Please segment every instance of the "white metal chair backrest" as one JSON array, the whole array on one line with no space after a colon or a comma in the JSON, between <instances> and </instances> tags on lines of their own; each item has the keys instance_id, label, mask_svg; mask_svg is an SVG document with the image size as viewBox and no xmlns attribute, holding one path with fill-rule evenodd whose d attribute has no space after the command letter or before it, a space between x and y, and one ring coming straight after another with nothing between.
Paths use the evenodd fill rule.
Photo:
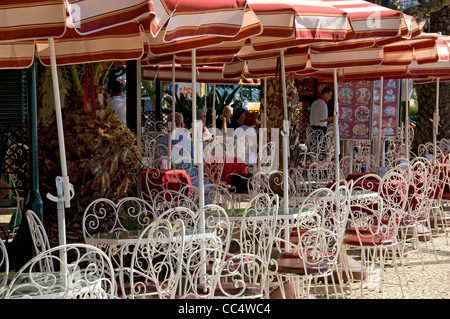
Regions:
<instances>
[{"instance_id":1,"label":"white metal chair backrest","mask_svg":"<svg viewBox=\"0 0 450 319\"><path fill-rule=\"evenodd\" d=\"M294 188L294 193L293 191L294 196L306 196L309 191L309 186L302 174L302 173L303 172L296 168L290 167L288 170L289 178L292 180Z\"/></svg>"},{"instance_id":2,"label":"white metal chair backrest","mask_svg":"<svg viewBox=\"0 0 450 319\"><path fill-rule=\"evenodd\" d=\"M83 215L82 228L84 238L91 238L98 233L109 233L118 231L122 231L134 229L143 229L152 221L156 219L156 215L151 205L143 199L136 197L124 197L116 203L109 199L105 198L99 198L90 203L86 208Z\"/></svg>"},{"instance_id":3,"label":"white metal chair backrest","mask_svg":"<svg viewBox=\"0 0 450 319\"><path fill-rule=\"evenodd\" d=\"M116 297L116 280L110 276L114 271L111 261L107 255L99 249L93 246L85 244L66 244L45 251L39 254L26 263L12 278L5 293L5 298L42 299L112 299ZM46 271L36 272L36 266L42 263L43 260L48 261L55 265L55 271ZM66 256L67 260L59 256Z\"/></svg>"},{"instance_id":4,"label":"white metal chair backrest","mask_svg":"<svg viewBox=\"0 0 450 319\"><path fill-rule=\"evenodd\" d=\"M26 210L26 216L34 246L36 255L38 255L50 249L50 245L46 231L43 224L37 215L31 210ZM41 258L43 259L39 261L41 267L41 271L54 271L54 267L50 259Z\"/></svg>"},{"instance_id":5,"label":"white metal chair backrest","mask_svg":"<svg viewBox=\"0 0 450 319\"><path fill-rule=\"evenodd\" d=\"M277 230L277 222L279 203L279 199L278 195L274 195L271 199L268 194L260 194L250 200L246 207L241 221L240 240L241 248L241 252L247 254L252 254L260 256L263 260L269 260L273 245L275 234Z\"/></svg>"},{"instance_id":6,"label":"white metal chair backrest","mask_svg":"<svg viewBox=\"0 0 450 319\"><path fill-rule=\"evenodd\" d=\"M162 190L155 195L153 199L153 210L157 216L161 213L171 208L180 207L180 206L189 208L193 211L197 211L199 206L198 203L198 197L196 198L189 193L190 194L185 194L179 191L173 190ZM194 191L194 195L197 188L193 186ZM186 193L190 187L188 186L185 192Z\"/></svg>"},{"instance_id":7,"label":"white metal chair backrest","mask_svg":"<svg viewBox=\"0 0 450 319\"><path fill-rule=\"evenodd\" d=\"M147 133L143 134L141 138L142 140L142 149L141 153L142 153L143 162L144 166L149 167L155 167L154 162L157 157L157 152L156 143L159 138L163 136L164 136L164 134L160 132L156 133L152 132L154 133Z\"/></svg>"},{"instance_id":8,"label":"white metal chair backrest","mask_svg":"<svg viewBox=\"0 0 450 319\"><path fill-rule=\"evenodd\" d=\"M204 184L205 200L205 204L213 204L218 205L226 209L234 209L234 202L232 194L228 189L219 185L210 183L205 185ZM194 195L198 197L198 194Z\"/></svg>"},{"instance_id":9,"label":"white metal chair backrest","mask_svg":"<svg viewBox=\"0 0 450 319\"><path fill-rule=\"evenodd\" d=\"M274 166L275 156L277 152L275 150L275 142L271 141L263 145L259 151L258 158L260 165L260 171L264 173L268 174L277 168Z\"/></svg>"},{"instance_id":10,"label":"white metal chair backrest","mask_svg":"<svg viewBox=\"0 0 450 319\"><path fill-rule=\"evenodd\" d=\"M157 219L148 225L143 231L139 237L132 255L131 266L128 270L130 274L130 295L131 299L135 299L146 298L152 296L162 299L174 299L180 279L182 267L182 261L185 243L185 227L184 223L181 219L177 220L172 223L166 219Z\"/></svg>"}]
</instances>

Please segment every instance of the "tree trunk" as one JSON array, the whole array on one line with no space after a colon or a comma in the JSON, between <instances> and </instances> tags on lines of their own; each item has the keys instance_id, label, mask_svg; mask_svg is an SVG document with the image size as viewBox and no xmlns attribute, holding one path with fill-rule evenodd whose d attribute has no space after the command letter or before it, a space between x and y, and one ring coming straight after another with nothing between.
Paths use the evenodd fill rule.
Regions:
<instances>
[{"instance_id":1,"label":"tree trunk","mask_svg":"<svg viewBox=\"0 0 450 319\"><path fill-rule=\"evenodd\" d=\"M272 131L273 128L279 128L278 140L275 141L278 146L278 155L279 165L278 170L282 170L283 146L281 133L283 125L284 116L282 92L281 87L281 78L267 78L267 127L268 141L271 141ZM289 120L291 126L298 122L298 115L296 112L298 105L298 92L295 83L295 79L290 78L286 78L287 103ZM300 145L289 145L290 149L290 154L289 165L293 167L297 161L291 156L298 153L294 149ZM261 101L261 105L264 105L264 98L262 94ZM264 92L263 82L261 92Z\"/></svg>"},{"instance_id":2,"label":"tree trunk","mask_svg":"<svg viewBox=\"0 0 450 319\"><path fill-rule=\"evenodd\" d=\"M413 152L416 153L419 145L428 142L433 142L433 127L430 121L433 117L436 105L436 83L431 83L427 84L418 84L414 86L417 92L418 102L418 116L415 135L414 133ZM440 82L439 99L439 108L440 124L437 137L437 140L450 137L450 105L449 97L450 83L446 82ZM450 28L449 9L448 5L440 10L431 14L430 19L430 32L443 32L443 34L449 34Z\"/></svg>"},{"instance_id":3,"label":"tree trunk","mask_svg":"<svg viewBox=\"0 0 450 319\"><path fill-rule=\"evenodd\" d=\"M136 144L136 136L128 128L124 127L112 108L107 103L108 96L98 78L94 80L96 111L92 113L92 106L89 102L88 112L84 112L84 92L78 92L71 88L69 83L63 78L60 84L63 111L64 133L69 180L74 186L75 195L71 201L71 208L65 208L67 243L78 242L84 242L82 231L82 219L84 211L91 201L103 197L116 201L121 198L136 195L136 187L142 159ZM49 118L48 105L53 110L53 94L48 83L42 83L43 91L39 92L38 102L41 106L39 133L39 163L41 184L40 189L43 200L44 221L46 225L51 246L58 246L57 206L55 202L49 201L46 197L47 192L56 195L55 177L61 176L59 149L56 124L53 116ZM48 67L44 69L38 79L46 79L50 71ZM46 125L44 119L48 120L53 118L50 124Z\"/></svg>"}]
</instances>

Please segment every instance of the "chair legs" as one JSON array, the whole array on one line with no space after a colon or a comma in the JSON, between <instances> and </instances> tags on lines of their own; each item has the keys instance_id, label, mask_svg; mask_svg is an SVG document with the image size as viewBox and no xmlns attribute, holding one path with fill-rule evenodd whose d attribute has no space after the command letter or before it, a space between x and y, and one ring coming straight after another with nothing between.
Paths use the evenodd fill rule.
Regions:
<instances>
[{"instance_id":1,"label":"chair legs","mask_svg":"<svg viewBox=\"0 0 450 319\"><path fill-rule=\"evenodd\" d=\"M431 248L435 256L437 262L438 258L436 251L433 238L433 235L431 231L431 227L430 218L425 219L417 222L413 225L408 226L399 228L399 236L400 245L399 250L403 258L402 262L406 261L407 256L405 255L415 251L419 254L422 264L422 268L425 269L425 266L423 254L421 241L425 242L425 249L429 251L428 245L428 241L432 242L431 243Z\"/></svg>"},{"instance_id":2,"label":"chair legs","mask_svg":"<svg viewBox=\"0 0 450 319\"><path fill-rule=\"evenodd\" d=\"M437 231L438 234L441 231L445 234L447 245L449 245L449 240L448 236L447 227L450 226L450 217L446 212L445 207L447 207L448 206L443 203L442 204L434 206L431 208L430 217L430 226Z\"/></svg>"},{"instance_id":3,"label":"chair legs","mask_svg":"<svg viewBox=\"0 0 450 319\"><path fill-rule=\"evenodd\" d=\"M349 273L350 289L353 289L353 284L360 280L361 299L363 298L365 289L383 291L383 285L388 284L398 284L401 290L402 296L405 297L399 269L399 264L403 267L403 262L397 263L397 252L401 245L397 245L385 247L357 247L360 251L360 259L359 263L360 267L359 271L355 269L355 265L349 265L349 258L343 258L343 266L347 275ZM385 273L392 268L398 281L399 282L387 283L385 279ZM392 265L388 265L387 261L392 258ZM403 268L403 272L406 280L406 274ZM399 253L400 259L402 259L402 255ZM357 278L356 274L359 274Z\"/></svg>"}]
</instances>

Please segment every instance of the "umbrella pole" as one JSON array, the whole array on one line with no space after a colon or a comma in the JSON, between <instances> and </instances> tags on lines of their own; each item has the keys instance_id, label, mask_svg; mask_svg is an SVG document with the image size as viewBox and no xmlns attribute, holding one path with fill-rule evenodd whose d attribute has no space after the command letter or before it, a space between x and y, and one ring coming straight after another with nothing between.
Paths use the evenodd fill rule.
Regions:
<instances>
[{"instance_id":1,"label":"umbrella pole","mask_svg":"<svg viewBox=\"0 0 450 319\"><path fill-rule=\"evenodd\" d=\"M335 137L335 180L336 182L340 179L339 168L340 143L339 130L338 126L339 116L338 94L337 70L338 69L335 69L337 68L333 69L334 87L334 116L333 121Z\"/></svg>"},{"instance_id":2,"label":"umbrella pole","mask_svg":"<svg viewBox=\"0 0 450 319\"><path fill-rule=\"evenodd\" d=\"M194 148L193 146L194 158L194 164L197 164L198 174L197 173L198 181L199 205L199 209L201 210L205 204L204 195L204 181L203 177L204 173L203 164L202 125L202 121L197 121L196 116L197 107L196 102L196 89L195 91L196 83L196 51L194 48L192 51L192 117ZM203 228L204 226L204 215L202 220Z\"/></svg>"},{"instance_id":3,"label":"umbrella pole","mask_svg":"<svg viewBox=\"0 0 450 319\"><path fill-rule=\"evenodd\" d=\"M409 97L409 84L408 86L409 81L410 80L406 79L405 88L406 88L405 103L405 134L404 132L405 140L405 158L409 160Z\"/></svg>"},{"instance_id":4,"label":"umbrella pole","mask_svg":"<svg viewBox=\"0 0 450 319\"><path fill-rule=\"evenodd\" d=\"M264 78L264 114L264 118L263 120L264 126L262 127L267 128L267 78Z\"/></svg>"},{"instance_id":5,"label":"umbrella pole","mask_svg":"<svg viewBox=\"0 0 450 319\"><path fill-rule=\"evenodd\" d=\"M73 186L69 182L69 177L67 173L67 167L65 147L64 139L63 124L61 108L61 103L59 95L59 87L55 53L54 42L53 38L48 39L49 44L51 64L51 70L53 86L55 106L56 121L57 125L59 147L60 151L60 160L62 176L57 176L56 179L57 197L47 193L47 197L51 200L57 202L58 218L58 223L59 245L66 245L65 212L65 208L70 207L70 200L73 196ZM62 257L65 262L66 258L65 253L61 251Z\"/></svg>"},{"instance_id":6,"label":"umbrella pole","mask_svg":"<svg viewBox=\"0 0 450 319\"><path fill-rule=\"evenodd\" d=\"M383 131L382 125L382 121L383 101L383 83L384 77L380 77L380 98L378 128L378 140L379 146L378 144L379 156L379 162L378 160L379 165L384 167L385 162L384 155L384 146L382 142L382 129Z\"/></svg>"},{"instance_id":7,"label":"umbrella pole","mask_svg":"<svg viewBox=\"0 0 450 319\"><path fill-rule=\"evenodd\" d=\"M441 79L437 78L436 83L436 105L434 114L433 119L433 146L434 156L436 156L437 152L437 136L438 132L439 114L439 88L440 80Z\"/></svg>"},{"instance_id":8,"label":"umbrella pole","mask_svg":"<svg viewBox=\"0 0 450 319\"><path fill-rule=\"evenodd\" d=\"M216 127L216 110L215 106L216 102L216 85L214 82L213 87L213 94L212 117L212 134L215 135Z\"/></svg>"},{"instance_id":9,"label":"umbrella pole","mask_svg":"<svg viewBox=\"0 0 450 319\"><path fill-rule=\"evenodd\" d=\"M176 95L175 88L175 55L173 56L172 67L172 113L171 111L172 118L170 122L169 120L168 127L168 166L167 164L168 169L171 169L171 162L172 156L171 152L172 146L172 133L175 127L175 118L176 100L175 93Z\"/></svg>"},{"instance_id":10,"label":"umbrella pole","mask_svg":"<svg viewBox=\"0 0 450 319\"><path fill-rule=\"evenodd\" d=\"M289 192L288 173L288 160L289 152L288 154L289 148L289 122L287 106L287 96L286 87L285 70L284 51L280 49L281 74L281 84L283 95L283 105L284 115L282 135L283 137L283 166L284 172L283 177L283 181L284 189L283 187L284 207L287 209L289 206L289 200L288 196Z\"/></svg>"}]
</instances>

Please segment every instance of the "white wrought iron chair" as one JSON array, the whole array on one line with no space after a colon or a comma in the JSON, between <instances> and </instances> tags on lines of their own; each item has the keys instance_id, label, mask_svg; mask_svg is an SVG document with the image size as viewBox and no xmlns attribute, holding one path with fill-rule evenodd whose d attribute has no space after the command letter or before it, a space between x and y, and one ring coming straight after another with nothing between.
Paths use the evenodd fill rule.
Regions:
<instances>
[{"instance_id":1,"label":"white wrought iron chair","mask_svg":"<svg viewBox=\"0 0 450 319\"><path fill-rule=\"evenodd\" d=\"M21 298L26 299L30 298L37 299L112 299L116 298L116 282L111 275L113 272L113 266L108 256L102 251L94 246L83 244L65 244L45 251L36 256L26 263L11 279L5 292L4 298L9 299ZM43 259L51 261L55 268L53 272L44 271L36 272L37 267Z\"/></svg>"},{"instance_id":2,"label":"white wrought iron chair","mask_svg":"<svg viewBox=\"0 0 450 319\"><path fill-rule=\"evenodd\" d=\"M204 185L205 200L205 204L213 204L218 205L226 209L234 210L235 206L233 196L229 189L216 184L210 184ZM198 197L198 191L194 196L194 197Z\"/></svg>"},{"instance_id":3,"label":"white wrought iron chair","mask_svg":"<svg viewBox=\"0 0 450 319\"><path fill-rule=\"evenodd\" d=\"M154 196L153 201L153 209L156 215L158 215L163 212L171 208L178 207L187 207L193 211L197 211L199 206L198 203L198 197L193 196L199 193L198 192L197 188L188 186L188 188L193 190L192 194L189 190L185 190L189 193L187 195L183 192L172 190L165 190L161 191Z\"/></svg>"},{"instance_id":4,"label":"white wrought iron chair","mask_svg":"<svg viewBox=\"0 0 450 319\"><path fill-rule=\"evenodd\" d=\"M276 148L275 142L271 141L262 145L259 150L258 157L259 160L258 165L259 168L258 171L261 172L268 174L277 169L277 167L273 164L275 164Z\"/></svg>"},{"instance_id":5,"label":"white wrought iron chair","mask_svg":"<svg viewBox=\"0 0 450 319\"><path fill-rule=\"evenodd\" d=\"M322 131L320 130L314 130L310 128L307 131L305 144L306 148L305 147L305 152L301 155L302 161L305 164L311 163L319 161L318 157L320 145L320 142L324 135Z\"/></svg>"},{"instance_id":6,"label":"white wrought iron chair","mask_svg":"<svg viewBox=\"0 0 450 319\"><path fill-rule=\"evenodd\" d=\"M434 191L433 201L430 216L430 224L439 234L442 230L446 237L447 244L449 243L448 236L447 227L450 226L450 217L444 209L448 206L449 195L447 192L444 199L444 192L448 186L448 178L450 170L450 165L449 163L450 157L440 153L439 153L431 159L432 170L431 185L437 185L438 187L431 186Z\"/></svg>"},{"instance_id":7,"label":"white wrought iron chair","mask_svg":"<svg viewBox=\"0 0 450 319\"><path fill-rule=\"evenodd\" d=\"M267 298L269 293L268 288L268 268L271 263L270 259L270 255L276 227L278 206L278 195L271 198L266 194L260 194L249 202L242 216L234 224L239 228L239 251L234 254L230 254L228 258L222 261L217 270L219 277L215 290L213 299L244 299Z\"/></svg>"},{"instance_id":8,"label":"white wrought iron chair","mask_svg":"<svg viewBox=\"0 0 450 319\"><path fill-rule=\"evenodd\" d=\"M399 221L403 219L407 202L408 190L409 186L404 175L394 171L389 171L381 179L378 175L372 174L366 175L354 181L352 191L377 191L379 196L370 198L370 202L362 198L358 201L351 200L350 224L343 242L347 250L355 249L360 251L361 274L360 278L361 284L361 299L363 295L363 287L377 287L381 292L384 284L388 284L384 279L386 270L393 270L398 282L389 284L398 284L404 297L397 256L402 262L403 254L400 250L401 246L398 239ZM392 260L392 268L385 265Z\"/></svg>"},{"instance_id":9,"label":"white wrought iron chair","mask_svg":"<svg viewBox=\"0 0 450 319\"><path fill-rule=\"evenodd\" d=\"M241 253L247 255L260 257L264 262L259 265L262 271L260 275L256 274L250 277L247 286L252 284L253 288L260 286L261 291L252 297L256 298L268 298L269 292L270 278L268 274L268 266L274 262L271 258L276 233L281 229L283 225L278 225L278 220L279 198L277 194L270 197L266 194L260 194L249 202L242 217L240 228L240 242ZM221 288L226 291L224 283Z\"/></svg>"},{"instance_id":10,"label":"white wrought iron chair","mask_svg":"<svg viewBox=\"0 0 450 319\"><path fill-rule=\"evenodd\" d=\"M310 192L316 189L322 188L327 186L330 182L334 182L335 177L335 173L336 167L334 162L322 162L324 163L315 162L310 165L307 171L308 179L308 183L310 187Z\"/></svg>"},{"instance_id":11,"label":"white wrought iron chair","mask_svg":"<svg viewBox=\"0 0 450 319\"><path fill-rule=\"evenodd\" d=\"M83 215L82 226L83 234L85 241L96 238L99 236L107 236L113 234L118 236L122 233L126 233L129 231L135 231L142 230L154 220L156 219L156 215L151 205L143 199L136 197L127 197L120 200L116 203L109 199L105 198L100 198L91 202L85 210ZM95 245L107 253L114 266L116 280L119 282L123 281L123 269L126 265L127 255L131 254L131 249L129 244L115 243L108 244L100 243ZM124 291L120 291L119 295L125 295ZM116 288L123 288L122 284Z\"/></svg>"},{"instance_id":12,"label":"white wrought iron chair","mask_svg":"<svg viewBox=\"0 0 450 319\"><path fill-rule=\"evenodd\" d=\"M9 272L9 261L8 252L3 240L0 240L0 273L1 271L2 275L0 278L0 298L3 298L4 290L5 285L7 284Z\"/></svg>"},{"instance_id":13,"label":"white wrought iron chair","mask_svg":"<svg viewBox=\"0 0 450 319\"><path fill-rule=\"evenodd\" d=\"M185 229L184 222L179 219L172 224L168 219L157 219L150 223L141 233L133 250L130 267L124 267L124 273L129 274L129 283L124 283L123 291L125 291L127 298L134 299L145 299L149 298L170 299L174 299L180 279L185 241Z\"/></svg>"},{"instance_id":14,"label":"white wrought iron chair","mask_svg":"<svg viewBox=\"0 0 450 319\"><path fill-rule=\"evenodd\" d=\"M434 154L434 147L433 143L429 142L425 142L427 143L421 144L418 147L418 152L417 156L427 158L427 156ZM442 153L442 151L439 146L440 145L436 145L437 149L437 153Z\"/></svg>"},{"instance_id":15,"label":"white wrought iron chair","mask_svg":"<svg viewBox=\"0 0 450 319\"><path fill-rule=\"evenodd\" d=\"M222 175L226 158L226 144L225 140L223 136L216 136L213 140L204 147L205 158L204 159L204 171L209 180L214 184L222 185Z\"/></svg>"},{"instance_id":16,"label":"white wrought iron chair","mask_svg":"<svg viewBox=\"0 0 450 319\"><path fill-rule=\"evenodd\" d=\"M445 154L449 154L450 152L450 139L444 138L440 139L442 140L437 141L437 147L439 147L440 151L440 153Z\"/></svg>"},{"instance_id":17,"label":"white wrought iron chair","mask_svg":"<svg viewBox=\"0 0 450 319\"><path fill-rule=\"evenodd\" d=\"M218 279L217 267L224 261L227 256L231 237L231 227L228 220L228 216L224 209L216 205L205 205L202 210L195 212L185 207L180 207L172 208L162 213L158 218L168 220L173 223L175 221L180 219L184 222L187 232L184 249L184 257L182 260L182 271L180 283L177 290L176 298L184 298L205 299L212 298Z\"/></svg>"},{"instance_id":18,"label":"white wrought iron chair","mask_svg":"<svg viewBox=\"0 0 450 319\"><path fill-rule=\"evenodd\" d=\"M282 238L276 238L285 249L276 260L276 266L272 270L277 279L284 297L284 281L292 282L295 288L295 298L310 298L311 288L314 282L316 295L322 291L328 298L329 294L328 280L331 280L335 295L339 295L333 274L337 273L340 289L343 294L342 281L337 266L342 242L349 213L350 192L347 185L341 185L335 191L328 188L320 188L311 192L300 207L300 212L305 215L298 218L295 227L299 239L286 241ZM302 291L302 287L306 287L306 297ZM320 281L324 284L319 286Z\"/></svg>"},{"instance_id":19,"label":"white wrought iron chair","mask_svg":"<svg viewBox=\"0 0 450 319\"><path fill-rule=\"evenodd\" d=\"M425 248L428 248L428 241L431 241L432 249L434 253L437 261L438 257L434 245L433 237L431 233L430 218L432 200L429 196L433 195L434 190L430 189L431 179L431 165L426 158L421 158L417 157L409 164L401 164L403 170L409 184L408 200L404 217L399 225L399 230L398 239L401 243L403 252L408 251L408 255L415 250L419 253L421 260L423 269L425 269L421 241L425 241ZM409 249L406 248L408 244Z\"/></svg>"},{"instance_id":20,"label":"white wrought iron chair","mask_svg":"<svg viewBox=\"0 0 450 319\"><path fill-rule=\"evenodd\" d=\"M147 132L149 133L142 134L141 138L142 140L142 154L143 164L145 167L154 168L156 167L154 162L161 154L157 153L156 143L159 138L165 135L164 133L158 132ZM161 149L158 150L161 151Z\"/></svg>"},{"instance_id":21,"label":"white wrought iron chair","mask_svg":"<svg viewBox=\"0 0 450 319\"><path fill-rule=\"evenodd\" d=\"M309 185L303 176L302 171L301 171L297 168L292 168L292 167L288 169L289 177L292 181L294 186L294 196L305 196L308 194L310 187Z\"/></svg>"},{"instance_id":22,"label":"white wrought iron chair","mask_svg":"<svg viewBox=\"0 0 450 319\"><path fill-rule=\"evenodd\" d=\"M31 210L26 210L26 216L36 255L38 255L51 248L47 234L43 224L38 216ZM43 258L39 260L40 266L41 271L54 271L54 267L52 263L52 259L47 259Z\"/></svg>"}]
</instances>

